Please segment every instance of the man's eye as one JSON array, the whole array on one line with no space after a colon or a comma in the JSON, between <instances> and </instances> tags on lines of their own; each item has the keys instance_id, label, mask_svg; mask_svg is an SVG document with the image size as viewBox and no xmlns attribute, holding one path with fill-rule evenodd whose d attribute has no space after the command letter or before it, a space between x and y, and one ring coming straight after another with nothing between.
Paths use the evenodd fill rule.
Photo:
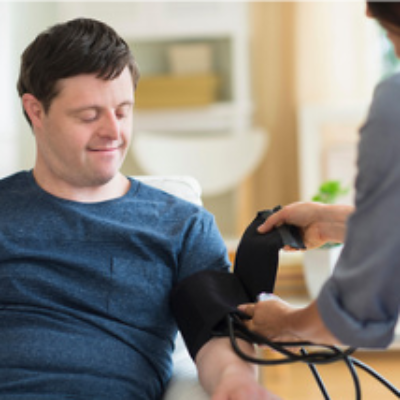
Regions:
<instances>
[{"instance_id":1,"label":"man's eye","mask_svg":"<svg viewBox=\"0 0 400 400\"><path fill-rule=\"evenodd\" d=\"M126 119L127 118L129 114L126 112L122 112L117 114L117 118L121 120L124 119Z\"/></svg>"},{"instance_id":2,"label":"man's eye","mask_svg":"<svg viewBox=\"0 0 400 400\"><path fill-rule=\"evenodd\" d=\"M123 108L116 111L116 115L118 119L124 119L128 117L130 112L131 112L131 107L124 106Z\"/></svg>"},{"instance_id":3,"label":"man's eye","mask_svg":"<svg viewBox=\"0 0 400 400\"><path fill-rule=\"evenodd\" d=\"M95 114L89 114L91 115L86 115L80 116L80 120L85 123L89 123L95 121L97 119L97 115Z\"/></svg>"}]
</instances>

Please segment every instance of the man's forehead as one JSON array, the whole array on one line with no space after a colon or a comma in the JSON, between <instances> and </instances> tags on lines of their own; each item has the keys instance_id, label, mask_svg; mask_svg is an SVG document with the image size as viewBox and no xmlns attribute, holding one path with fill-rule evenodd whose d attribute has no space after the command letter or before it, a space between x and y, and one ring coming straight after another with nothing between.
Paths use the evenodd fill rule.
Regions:
<instances>
[{"instance_id":1,"label":"man's forehead","mask_svg":"<svg viewBox=\"0 0 400 400\"><path fill-rule=\"evenodd\" d=\"M117 93L124 97L124 101L128 101L133 98L134 86L129 71L125 72L125 71L117 77L111 80L107 80L100 78L95 74L82 74L62 79L57 82L57 97L62 98L71 97L80 102L85 103L89 101L97 96L101 97L104 93L109 92Z\"/></svg>"}]
</instances>

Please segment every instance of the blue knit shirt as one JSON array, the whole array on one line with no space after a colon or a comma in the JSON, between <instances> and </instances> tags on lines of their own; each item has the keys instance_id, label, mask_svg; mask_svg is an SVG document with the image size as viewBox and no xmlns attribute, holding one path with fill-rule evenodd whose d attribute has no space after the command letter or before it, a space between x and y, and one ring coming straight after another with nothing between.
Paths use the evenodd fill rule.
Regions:
<instances>
[{"instance_id":1,"label":"blue knit shirt","mask_svg":"<svg viewBox=\"0 0 400 400\"><path fill-rule=\"evenodd\" d=\"M54 197L37 186L31 172L22 172L0 181L0 396L1 400L32 399L98 399L139 400L160 399L171 374L171 355L177 328L169 308L169 295L172 287L180 280L202 269L226 269L229 264L224 244L212 216L202 208L133 180L129 192L121 198L97 203L79 203Z\"/></svg>"}]
</instances>

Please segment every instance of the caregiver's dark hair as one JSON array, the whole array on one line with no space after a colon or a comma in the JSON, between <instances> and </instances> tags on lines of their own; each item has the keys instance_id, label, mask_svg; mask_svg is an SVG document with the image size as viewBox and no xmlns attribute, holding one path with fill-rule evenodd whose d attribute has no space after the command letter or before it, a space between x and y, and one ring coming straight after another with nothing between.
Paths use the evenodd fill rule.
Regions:
<instances>
[{"instance_id":1,"label":"caregiver's dark hair","mask_svg":"<svg viewBox=\"0 0 400 400\"><path fill-rule=\"evenodd\" d=\"M25 50L21 58L20 74L17 85L19 96L29 93L36 97L43 105L45 112L49 110L52 100L57 96L59 88L57 84L60 79L71 77L82 74L95 74L99 79L110 80L119 76L125 67L129 68L135 89L139 78L139 70L134 58L126 42L110 27L102 22L91 19L79 18L64 23L56 24L40 34L36 38ZM26 113L24 114L30 124L31 123Z\"/></svg>"},{"instance_id":2,"label":"caregiver's dark hair","mask_svg":"<svg viewBox=\"0 0 400 400\"><path fill-rule=\"evenodd\" d=\"M398 2L367 1L368 8L371 15L378 20L390 23L400 27L400 3Z\"/></svg>"}]
</instances>

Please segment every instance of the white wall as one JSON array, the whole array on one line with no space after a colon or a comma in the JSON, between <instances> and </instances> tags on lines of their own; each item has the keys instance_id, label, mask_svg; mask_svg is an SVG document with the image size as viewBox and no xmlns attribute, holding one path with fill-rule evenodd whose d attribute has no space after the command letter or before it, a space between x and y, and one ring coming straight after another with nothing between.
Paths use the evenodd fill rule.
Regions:
<instances>
[{"instance_id":1,"label":"white wall","mask_svg":"<svg viewBox=\"0 0 400 400\"><path fill-rule=\"evenodd\" d=\"M357 143L359 139L358 130L365 119L375 86L382 76L382 57L380 51L380 41L376 21L365 16L365 2L330 1L328 2L298 2L297 7L295 57L296 63L297 131L299 166L300 200L309 200L323 181L330 179L340 180L344 185L353 188L356 168ZM354 192L352 191L345 201L352 202Z\"/></svg>"},{"instance_id":2,"label":"white wall","mask_svg":"<svg viewBox=\"0 0 400 400\"><path fill-rule=\"evenodd\" d=\"M382 64L380 60L379 38L375 20L365 17L365 6L364 2L331 1L327 2L298 2L297 7L295 55L296 64L297 100L299 105L332 102L341 103L369 99L372 94L374 86L381 75Z\"/></svg>"},{"instance_id":3,"label":"white wall","mask_svg":"<svg viewBox=\"0 0 400 400\"><path fill-rule=\"evenodd\" d=\"M15 2L0 2L0 47L2 51L2 56L0 60L0 105L2 120L0 127L0 177L22 169L30 169L33 165L35 153L34 140L29 126L23 116L19 98L16 89L16 83L18 78L21 54L25 48L36 36L41 31L54 23L55 19L55 3Z\"/></svg>"},{"instance_id":4,"label":"white wall","mask_svg":"<svg viewBox=\"0 0 400 400\"><path fill-rule=\"evenodd\" d=\"M12 56L12 35L11 8L8 3L0 3L0 46L2 53L0 65L0 106L2 118L0 126L0 176L4 176L11 172L17 167L18 154L18 148L15 139L17 134L16 125L16 112L12 94Z\"/></svg>"}]
</instances>

